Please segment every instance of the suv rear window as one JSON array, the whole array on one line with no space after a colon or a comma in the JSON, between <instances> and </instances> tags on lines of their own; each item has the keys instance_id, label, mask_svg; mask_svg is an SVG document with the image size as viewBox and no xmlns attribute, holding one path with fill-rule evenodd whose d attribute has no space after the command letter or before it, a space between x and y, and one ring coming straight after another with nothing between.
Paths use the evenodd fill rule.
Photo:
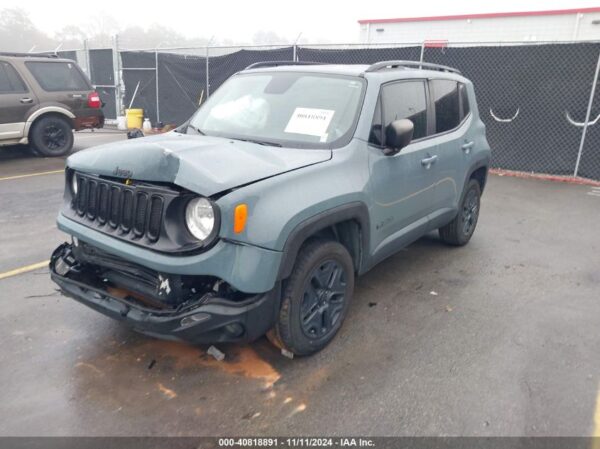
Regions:
<instances>
[{"instance_id":1,"label":"suv rear window","mask_svg":"<svg viewBox=\"0 0 600 449\"><path fill-rule=\"evenodd\" d=\"M42 88L46 91L80 91L89 90L90 86L78 68L74 63L66 62L26 62L26 65Z\"/></svg>"},{"instance_id":2,"label":"suv rear window","mask_svg":"<svg viewBox=\"0 0 600 449\"><path fill-rule=\"evenodd\" d=\"M16 71L9 63L5 62L0 62L0 94L7 93L20 93L27 92L27 89L24 83Z\"/></svg>"}]
</instances>

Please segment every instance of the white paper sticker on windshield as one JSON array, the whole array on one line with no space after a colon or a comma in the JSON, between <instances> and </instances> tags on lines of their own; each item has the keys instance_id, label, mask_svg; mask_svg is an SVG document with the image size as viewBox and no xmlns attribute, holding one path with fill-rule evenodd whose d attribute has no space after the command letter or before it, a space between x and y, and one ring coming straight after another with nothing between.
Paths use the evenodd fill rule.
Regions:
<instances>
[{"instance_id":1,"label":"white paper sticker on windshield","mask_svg":"<svg viewBox=\"0 0 600 449\"><path fill-rule=\"evenodd\" d=\"M301 107L295 109L285 129L285 133L292 133L316 136L321 137L325 134L333 116L335 111L331 110L308 108L299 108Z\"/></svg>"}]
</instances>

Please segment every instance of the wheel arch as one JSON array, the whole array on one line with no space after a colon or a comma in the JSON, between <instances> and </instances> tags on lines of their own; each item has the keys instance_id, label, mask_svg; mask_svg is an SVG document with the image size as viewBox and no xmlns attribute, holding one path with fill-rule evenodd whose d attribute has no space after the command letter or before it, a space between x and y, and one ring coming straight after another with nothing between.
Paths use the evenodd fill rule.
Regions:
<instances>
[{"instance_id":1,"label":"wheel arch","mask_svg":"<svg viewBox=\"0 0 600 449\"><path fill-rule=\"evenodd\" d=\"M286 279L291 273L299 251L305 242L314 237L324 237L337 241L346 247L351 255L356 273L360 272L365 263L369 246L369 216L368 209L365 203L357 201L332 208L319 213L299 223L290 233L284 245L282 258L278 274L277 280Z\"/></svg>"},{"instance_id":2,"label":"wheel arch","mask_svg":"<svg viewBox=\"0 0 600 449\"><path fill-rule=\"evenodd\" d=\"M483 193L487 180L488 173L489 169L489 160L480 160L471 166L468 172L468 176L466 177L465 182L463 188L463 192L471 179L477 180L480 186L481 193Z\"/></svg>"},{"instance_id":3,"label":"wheel arch","mask_svg":"<svg viewBox=\"0 0 600 449\"><path fill-rule=\"evenodd\" d=\"M28 118L25 126L24 135L29 136L32 128L40 119L49 116L57 116L63 118L65 118L72 128L74 128L74 120L76 117L72 112L62 107L54 106L47 106L37 110Z\"/></svg>"}]
</instances>

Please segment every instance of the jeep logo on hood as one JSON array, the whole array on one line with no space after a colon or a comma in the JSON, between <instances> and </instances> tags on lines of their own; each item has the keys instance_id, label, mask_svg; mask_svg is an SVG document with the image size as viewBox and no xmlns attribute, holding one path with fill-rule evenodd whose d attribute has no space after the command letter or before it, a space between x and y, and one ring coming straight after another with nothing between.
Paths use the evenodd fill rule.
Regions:
<instances>
[{"instance_id":1,"label":"jeep logo on hood","mask_svg":"<svg viewBox=\"0 0 600 449\"><path fill-rule=\"evenodd\" d=\"M117 165L113 171L113 173L115 176L127 178L131 178L133 177L133 173L131 170L119 168Z\"/></svg>"}]
</instances>

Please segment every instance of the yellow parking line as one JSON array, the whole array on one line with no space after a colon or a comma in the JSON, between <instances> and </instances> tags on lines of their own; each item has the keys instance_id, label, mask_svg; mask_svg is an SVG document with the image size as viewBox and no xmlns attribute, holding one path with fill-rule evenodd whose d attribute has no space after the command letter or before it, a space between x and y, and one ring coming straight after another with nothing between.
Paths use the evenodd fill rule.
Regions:
<instances>
[{"instance_id":1,"label":"yellow parking line","mask_svg":"<svg viewBox=\"0 0 600 449\"><path fill-rule=\"evenodd\" d=\"M0 181L9 180L19 179L24 178L36 176L48 175L53 174L64 173L64 170L53 170L55 171L50 171L34 173L21 175L12 176L0 178Z\"/></svg>"},{"instance_id":2,"label":"yellow parking line","mask_svg":"<svg viewBox=\"0 0 600 449\"><path fill-rule=\"evenodd\" d=\"M42 268L47 267L50 261L48 260L45 261L29 265L12 270L0 273L0 280L3 279L14 276L31 271Z\"/></svg>"},{"instance_id":3,"label":"yellow parking line","mask_svg":"<svg viewBox=\"0 0 600 449\"><path fill-rule=\"evenodd\" d=\"M600 391L598 391L595 407L594 418L593 428L592 435L593 439L592 442L591 449L600 449Z\"/></svg>"}]
</instances>

